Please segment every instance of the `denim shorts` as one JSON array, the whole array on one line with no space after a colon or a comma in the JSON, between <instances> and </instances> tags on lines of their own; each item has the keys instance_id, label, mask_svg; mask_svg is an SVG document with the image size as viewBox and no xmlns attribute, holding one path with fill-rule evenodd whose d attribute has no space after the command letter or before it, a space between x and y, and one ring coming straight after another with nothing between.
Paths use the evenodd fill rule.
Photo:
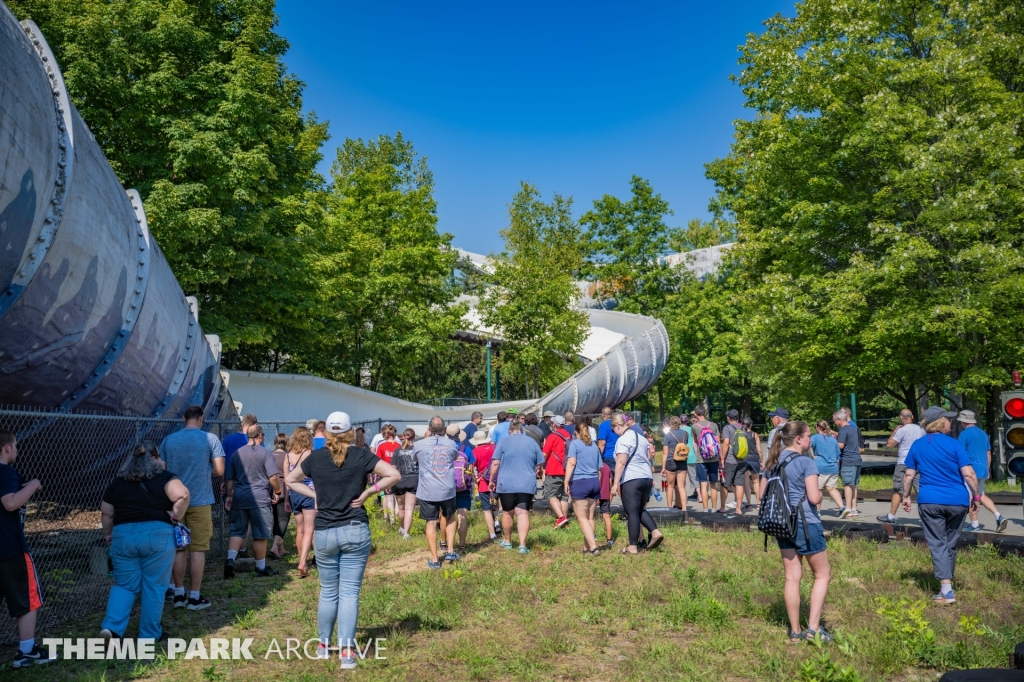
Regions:
<instances>
[{"instance_id":1,"label":"denim shorts","mask_svg":"<svg viewBox=\"0 0 1024 682\"><path fill-rule=\"evenodd\" d=\"M490 492L483 492L479 494L479 499L482 511L494 511L497 506L497 500L495 497L493 505Z\"/></svg>"},{"instance_id":2,"label":"denim shorts","mask_svg":"<svg viewBox=\"0 0 1024 682\"><path fill-rule=\"evenodd\" d=\"M293 491L289 491L290 502L293 514L301 515L303 510L315 510L315 502L314 498L297 493Z\"/></svg>"},{"instance_id":3,"label":"denim shorts","mask_svg":"<svg viewBox=\"0 0 1024 682\"><path fill-rule=\"evenodd\" d=\"M720 463L717 461L709 461L705 462L699 462L696 466L696 475L698 483L717 483L719 480L719 475Z\"/></svg>"},{"instance_id":4,"label":"denim shorts","mask_svg":"<svg viewBox=\"0 0 1024 682\"><path fill-rule=\"evenodd\" d=\"M859 485L861 469L861 465L841 465L840 472L840 477L844 486L854 486Z\"/></svg>"},{"instance_id":5,"label":"denim shorts","mask_svg":"<svg viewBox=\"0 0 1024 682\"><path fill-rule=\"evenodd\" d=\"M826 542L823 531L823 526L819 523L808 523L807 528L810 535L805 534L803 521L797 523L797 535L794 541L784 540L777 537L777 542L780 550L791 549L795 549L798 555L804 556L808 556L816 554L826 550Z\"/></svg>"}]
</instances>

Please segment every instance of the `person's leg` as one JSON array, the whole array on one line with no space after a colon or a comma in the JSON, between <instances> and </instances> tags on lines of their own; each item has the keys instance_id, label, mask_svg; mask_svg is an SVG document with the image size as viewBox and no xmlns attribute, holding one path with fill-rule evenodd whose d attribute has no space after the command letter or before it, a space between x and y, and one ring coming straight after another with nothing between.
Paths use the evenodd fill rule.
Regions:
<instances>
[{"instance_id":1,"label":"person's leg","mask_svg":"<svg viewBox=\"0 0 1024 682\"><path fill-rule=\"evenodd\" d=\"M129 619L136 597L140 593L143 576L140 553L137 545L138 539L132 523L114 527L110 549L110 556L113 566L115 583L111 588L107 604L106 614L100 626L119 636L125 636ZM164 589L161 589L162 602Z\"/></svg>"},{"instance_id":2,"label":"person's leg","mask_svg":"<svg viewBox=\"0 0 1024 682\"><path fill-rule=\"evenodd\" d=\"M426 527L425 531L426 539L432 562L437 563L438 559L437 530L437 520L431 520L426 522Z\"/></svg>"},{"instance_id":3,"label":"person's leg","mask_svg":"<svg viewBox=\"0 0 1024 682\"><path fill-rule=\"evenodd\" d=\"M467 541L468 525L468 510L461 508L457 511L458 521L458 525L459 545L461 549L464 549Z\"/></svg>"},{"instance_id":4,"label":"person's leg","mask_svg":"<svg viewBox=\"0 0 1024 682\"><path fill-rule=\"evenodd\" d=\"M1004 518L992 500L986 493L981 496L980 504L991 513L992 513L998 523L1002 522ZM972 520L977 520L977 514L972 515Z\"/></svg>"},{"instance_id":5,"label":"person's leg","mask_svg":"<svg viewBox=\"0 0 1024 682\"><path fill-rule=\"evenodd\" d=\"M513 522L513 514L511 510L503 509L501 518L503 539L507 543L511 544L511 538Z\"/></svg>"},{"instance_id":6,"label":"person's leg","mask_svg":"<svg viewBox=\"0 0 1024 682\"><path fill-rule=\"evenodd\" d=\"M590 519L590 514L593 500L583 499L579 500L573 499L573 507L582 532L584 536L585 545L585 549L590 550L596 549L596 541L594 535L592 522Z\"/></svg>"},{"instance_id":7,"label":"person's leg","mask_svg":"<svg viewBox=\"0 0 1024 682\"><path fill-rule=\"evenodd\" d=\"M345 526L339 529L340 551L338 562L338 611L337 622L338 642L342 655L352 655L351 647L355 646L355 639L361 586L371 547L369 526L365 524Z\"/></svg>"},{"instance_id":8,"label":"person's leg","mask_svg":"<svg viewBox=\"0 0 1024 682\"><path fill-rule=\"evenodd\" d=\"M643 513L643 507L640 490L640 480L635 479L620 485L620 495L624 509L627 513L628 543L627 552L636 553L641 536L641 517Z\"/></svg>"},{"instance_id":9,"label":"person's leg","mask_svg":"<svg viewBox=\"0 0 1024 682\"><path fill-rule=\"evenodd\" d=\"M656 542L662 535L652 515L648 512L646 508L651 496L651 490L653 486L653 479L644 479L640 486L639 490L642 509L640 516L640 523L648 532L650 540L654 546L658 546Z\"/></svg>"},{"instance_id":10,"label":"person's leg","mask_svg":"<svg viewBox=\"0 0 1024 682\"><path fill-rule=\"evenodd\" d=\"M414 492L405 493L405 516L403 526L405 533L409 535L414 515L414 509L416 505L416 497Z\"/></svg>"},{"instance_id":11,"label":"person's leg","mask_svg":"<svg viewBox=\"0 0 1024 682\"><path fill-rule=\"evenodd\" d=\"M451 551L451 546L447 544L448 530L448 520L443 513L438 517L439 530L440 528L439 534L441 541L445 543L445 546L448 551Z\"/></svg>"},{"instance_id":12,"label":"person's leg","mask_svg":"<svg viewBox=\"0 0 1024 682\"><path fill-rule=\"evenodd\" d=\"M517 530L519 538L519 544L522 548L527 546L527 538L530 526L529 511L519 507L517 505L515 509Z\"/></svg>"},{"instance_id":13,"label":"person's leg","mask_svg":"<svg viewBox=\"0 0 1024 682\"><path fill-rule=\"evenodd\" d=\"M450 507L453 508L449 511L451 515L449 519L443 512L441 518L446 520L446 524L444 528L445 532L445 537L447 544L448 552L455 552L455 539L458 528L458 517L455 511L455 501L451 500Z\"/></svg>"},{"instance_id":14,"label":"person's leg","mask_svg":"<svg viewBox=\"0 0 1024 682\"><path fill-rule=\"evenodd\" d=\"M955 575L955 570L957 555L957 545L961 535L968 508L966 507L946 507L944 513L946 520L946 544L948 553L949 573L949 580L950 584Z\"/></svg>"},{"instance_id":15,"label":"person's leg","mask_svg":"<svg viewBox=\"0 0 1024 682\"><path fill-rule=\"evenodd\" d=\"M561 519L564 515L560 500L556 497L553 496L548 498L550 508L556 519L556 520Z\"/></svg>"},{"instance_id":16,"label":"person's leg","mask_svg":"<svg viewBox=\"0 0 1024 682\"><path fill-rule=\"evenodd\" d=\"M802 577L802 560L795 549L781 549L781 554L784 566L785 581L784 588L784 600L790 625L789 629L791 633L802 633L802 628L800 624L800 585Z\"/></svg>"},{"instance_id":17,"label":"person's leg","mask_svg":"<svg viewBox=\"0 0 1024 682\"><path fill-rule=\"evenodd\" d=\"M932 558L934 576L941 582L943 595L949 591L953 573L949 543L949 535L947 527L947 517L941 505L919 504L918 508L924 534ZM955 562L955 540L953 544L952 556Z\"/></svg>"},{"instance_id":18,"label":"person's leg","mask_svg":"<svg viewBox=\"0 0 1024 682\"><path fill-rule=\"evenodd\" d=\"M177 589L184 589L184 580L189 553L187 549L176 550L172 568L172 576L171 580Z\"/></svg>"},{"instance_id":19,"label":"person's leg","mask_svg":"<svg viewBox=\"0 0 1024 682\"><path fill-rule=\"evenodd\" d=\"M676 486L677 500L678 505L681 510L686 511L688 504L686 490L686 483L687 477L686 470L676 472L675 482Z\"/></svg>"},{"instance_id":20,"label":"person's leg","mask_svg":"<svg viewBox=\"0 0 1024 682\"><path fill-rule=\"evenodd\" d=\"M316 559L320 583L320 595L318 605L318 637L321 645L329 647L334 628L338 620L339 612L341 558L340 527L315 531L317 536L316 549Z\"/></svg>"},{"instance_id":21,"label":"person's leg","mask_svg":"<svg viewBox=\"0 0 1024 682\"><path fill-rule=\"evenodd\" d=\"M489 537L493 538L496 534L494 529L495 525L494 520L494 514L492 506L490 502L490 492L479 493L486 527Z\"/></svg>"},{"instance_id":22,"label":"person's leg","mask_svg":"<svg viewBox=\"0 0 1024 682\"><path fill-rule=\"evenodd\" d=\"M32 610L16 619L20 641L27 641L35 638L35 629L37 617L36 616L37 610Z\"/></svg>"},{"instance_id":23,"label":"person's leg","mask_svg":"<svg viewBox=\"0 0 1024 682\"><path fill-rule=\"evenodd\" d=\"M306 525L303 511L299 511L295 514L296 524L296 547L299 560L298 567L300 571L306 569L309 550L309 544L306 539Z\"/></svg>"},{"instance_id":24,"label":"person's leg","mask_svg":"<svg viewBox=\"0 0 1024 682\"><path fill-rule=\"evenodd\" d=\"M827 487L826 491L829 495L838 508L843 508L844 504L843 500L839 493L837 489L833 487Z\"/></svg>"},{"instance_id":25,"label":"person's leg","mask_svg":"<svg viewBox=\"0 0 1024 682\"><path fill-rule=\"evenodd\" d=\"M165 601L164 597L165 587L169 578L175 553L174 532L172 527L162 522L152 522L138 525L146 534L146 546L140 546L140 557L141 579L141 602L139 626L139 637L157 639L162 635L161 619Z\"/></svg>"},{"instance_id":26,"label":"person's leg","mask_svg":"<svg viewBox=\"0 0 1024 682\"><path fill-rule=\"evenodd\" d=\"M810 606L808 628L816 631L820 630L820 621L831 578L831 568L826 550L806 557L814 577L814 581L810 595ZM799 591L799 580L796 587ZM799 600L796 605L799 607Z\"/></svg>"},{"instance_id":27,"label":"person's leg","mask_svg":"<svg viewBox=\"0 0 1024 682\"><path fill-rule=\"evenodd\" d=\"M663 469L663 474L666 485L666 493L665 500L667 509L671 509L674 505L675 493L675 484L677 475L675 471L668 471L667 469Z\"/></svg>"},{"instance_id":28,"label":"person's leg","mask_svg":"<svg viewBox=\"0 0 1024 682\"><path fill-rule=\"evenodd\" d=\"M302 550L300 552L300 566L306 567L312 544L313 543L316 512L314 509L303 509L302 516L304 531Z\"/></svg>"}]
</instances>

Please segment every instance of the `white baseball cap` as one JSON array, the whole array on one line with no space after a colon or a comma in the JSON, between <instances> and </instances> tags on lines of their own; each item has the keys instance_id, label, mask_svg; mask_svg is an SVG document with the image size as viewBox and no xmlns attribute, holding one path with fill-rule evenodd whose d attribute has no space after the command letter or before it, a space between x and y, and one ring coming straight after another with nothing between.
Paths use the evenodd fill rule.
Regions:
<instances>
[{"instance_id":1,"label":"white baseball cap","mask_svg":"<svg viewBox=\"0 0 1024 682\"><path fill-rule=\"evenodd\" d=\"M326 431L337 434L344 433L352 429L350 416L344 412L338 411L330 414L326 421Z\"/></svg>"},{"instance_id":2,"label":"white baseball cap","mask_svg":"<svg viewBox=\"0 0 1024 682\"><path fill-rule=\"evenodd\" d=\"M558 425L564 425L566 422L565 418L559 415L557 415L553 417L553 422Z\"/></svg>"}]
</instances>

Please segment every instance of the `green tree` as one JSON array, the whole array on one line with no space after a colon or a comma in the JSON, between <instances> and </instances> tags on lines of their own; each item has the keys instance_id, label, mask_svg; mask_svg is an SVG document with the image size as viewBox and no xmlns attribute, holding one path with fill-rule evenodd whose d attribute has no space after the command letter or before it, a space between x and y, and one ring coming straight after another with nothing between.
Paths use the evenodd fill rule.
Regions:
<instances>
[{"instance_id":1,"label":"green tree","mask_svg":"<svg viewBox=\"0 0 1024 682\"><path fill-rule=\"evenodd\" d=\"M304 265L305 239L317 233L322 223L321 178L316 171L327 125L302 114L302 83L286 72L282 59L288 43L275 32L274 0L13 0L8 3L17 16L36 20L54 50L73 100L124 185L140 190L153 232L185 292L198 296L204 330L220 334L227 350L225 362L265 364L277 348L309 342L317 329Z\"/></svg>"},{"instance_id":2,"label":"green tree","mask_svg":"<svg viewBox=\"0 0 1024 682\"><path fill-rule=\"evenodd\" d=\"M458 328L466 306L454 305L457 291L451 276L457 254L450 246L451 235L438 233L433 178L426 161L400 133L394 137L383 135L375 140L345 140L332 167L333 186L328 202L328 215L322 243L311 258L309 281L318 288L317 297L324 301L321 342L316 353L295 359L333 378L376 391L405 393L412 371L429 360Z\"/></svg>"},{"instance_id":3,"label":"green tree","mask_svg":"<svg viewBox=\"0 0 1024 682\"><path fill-rule=\"evenodd\" d=\"M575 307L580 294L574 280L584 261L579 247L580 229L571 214L572 199L555 194L551 203L544 203L535 187L524 182L509 207L509 225L500 232L504 242L504 252L488 257L493 270L491 286L484 290L478 305L482 321L497 331L506 344L502 349L502 365L507 379L533 386L533 398L539 397L541 386L550 387L564 380L572 371L572 363L581 349L588 327L587 315Z\"/></svg>"},{"instance_id":4,"label":"green tree","mask_svg":"<svg viewBox=\"0 0 1024 682\"><path fill-rule=\"evenodd\" d=\"M584 235L590 251L590 273L599 283L598 294L603 297L615 298L619 309L628 312L654 315L664 304L666 294L674 287L670 267L660 260L668 250L676 232L664 222L665 217L672 214L667 201L655 193L647 180L635 175L631 179L631 197L627 202L607 194L593 202L593 209L582 216L579 223L587 229Z\"/></svg>"},{"instance_id":5,"label":"green tree","mask_svg":"<svg viewBox=\"0 0 1024 682\"><path fill-rule=\"evenodd\" d=\"M715 209L736 218L746 328L744 337L755 374L785 397L829 407L837 392L881 390L916 411L921 386L938 398L945 385L972 400L983 400L1008 381L1008 371L1024 363L1024 275L1024 144L1024 14L1013 0L905 0L879 3L868 0L809 0L797 6L796 18L772 17L764 34L749 37L742 52L739 83L756 117L738 122L730 156L708 165L708 175L718 186Z\"/></svg>"}]
</instances>

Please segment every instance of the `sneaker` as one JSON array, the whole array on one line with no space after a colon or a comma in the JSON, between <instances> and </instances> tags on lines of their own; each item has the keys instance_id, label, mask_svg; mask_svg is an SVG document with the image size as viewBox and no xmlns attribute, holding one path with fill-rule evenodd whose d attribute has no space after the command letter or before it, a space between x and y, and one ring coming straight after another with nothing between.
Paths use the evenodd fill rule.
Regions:
<instances>
[{"instance_id":1,"label":"sneaker","mask_svg":"<svg viewBox=\"0 0 1024 682\"><path fill-rule=\"evenodd\" d=\"M12 664L13 668L18 669L35 665L41 665L53 662L59 658L55 656L51 658L48 653L48 650L42 648L34 644L32 651L27 654L23 653L19 650Z\"/></svg>"},{"instance_id":2,"label":"sneaker","mask_svg":"<svg viewBox=\"0 0 1024 682\"><path fill-rule=\"evenodd\" d=\"M503 539L499 542L499 546L504 549L512 549L513 545L509 542L508 542Z\"/></svg>"},{"instance_id":3,"label":"sneaker","mask_svg":"<svg viewBox=\"0 0 1024 682\"><path fill-rule=\"evenodd\" d=\"M569 522L568 517L564 516L555 521L554 528L560 528L566 526Z\"/></svg>"},{"instance_id":4,"label":"sneaker","mask_svg":"<svg viewBox=\"0 0 1024 682\"><path fill-rule=\"evenodd\" d=\"M499 542L500 540L499 536L495 534L491 534L489 538L490 541L495 542Z\"/></svg>"},{"instance_id":5,"label":"sneaker","mask_svg":"<svg viewBox=\"0 0 1024 682\"><path fill-rule=\"evenodd\" d=\"M173 588L168 588L166 592L165 593L165 600L169 600L167 601L173 600L175 593Z\"/></svg>"},{"instance_id":6,"label":"sneaker","mask_svg":"<svg viewBox=\"0 0 1024 682\"><path fill-rule=\"evenodd\" d=\"M453 563L460 560L461 556L456 552L449 552L444 556L444 560Z\"/></svg>"},{"instance_id":7,"label":"sneaker","mask_svg":"<svg viewBox=\"0 0 1024 682\"><path fill-rule=\"evenodd\" d=\"M328 647L322 643L318 643L316 651L316 658L320 660L325 660L329 659L330 655Z\"/></svg>"},{"instance_id":8,"label":"sneaker","mask_svg":"<svg viewBox=\"0 0 1024 682\"><path fill-rule=\"evenodd\" d=\"M108 628L104 628L100 630L100 637L105 640L117 639L118 640L122 639L122 636L118 635Z\"/></svg>"},{"instance_id":9,"label":"sneaker","mask_svg":"<svg viewBox=\"0 0 1024 682\"><path fill-rule=\"evenodd\" d=\"M725 505L725 506L727 509L736 507L736 503L734 502L730 502Z\"/></svg>"},{"instance_id":10,"label":"sneaker","mask_svg":"<svg viewBox=\"0 0 1024 682\"><path fill-rule=\"evenodd\" d=\"M211 602L201 595L198 599L188 598L188 610L200 610L205 609L211 606Z\"/></svg>"},{"instance_id":11,"label":"sneaker","mask_svg":"<svg viewBox=\"0 0 1024 682\"><path fill-rule=\"evenodd\" d=\"M248 551L246 548L242 548L244 549L239 550L237 557L238 558L248 558Z\"/></svg>"},{"instance_id":12,"label":"sneaker","mask_svg":"<svg viewBox=\"0 0 1024 682\"><path fill-rule=\"evenodd\" d=\"M402 540L410 540L412 535L403 531L400 531L400 536Z\"/></svg>"},{"instance_id":13,"label":"sneaker","mask_svg":"<svg viewBox=\"0 0 1024 682\"><path fill-rule=\"evenodd\" d=\"M848 511L847 518L852 518L859 517L861 516L861 512L857 510Z\"/></svg>"},{"instance_id":14,"label":"sneaker","mask_svg":"<svg viewBox=\"0 0 1024 682\"><path fill-rule=\"evenodd\" d=\"M528 554L530 551L526 546L520 545L518 549L518 553L521 554Z\"/></svg>"},{"instance_id":15,"label":"sneaker","mask_svg":"<svg viewBox=\"0 0 1024 682\"><path fill-rule=\"evenodd\" d=\"M340 660L340 669L346 670L355 669L357 666L357 661L354 655L350 653L341 655Z\"/></svg>"},{"instance_id":16,"label":"sneaker","mask_svg":"<svg viewBox=\"0 0 1024 682\"><path fill-rule=\"evenodd\" d=\"M188 597L184 594L180 595L175 595L173 599L173 608L179 608L186 607L188 603Z\"/></svg>"},{"instance_id":17,"label":"sneaker","mask_svg":"<svg viewBox=\"0 0 1024 682\"><path fill-rule=\"evenodd\" d=\"M499 533L502 531L501 522L499 521L495 521L494 525L495 533Z\"/></svg>"},{"instance_id":18,"label":"sneaker","mask_svg":"<svg viewBox=\"0 0 1024 682\"><path fill-rule=\"evenodd\" d=\"M849 512L849 510L845 507L843 507L838 510L838 514L839 518L846 518Z\"/></svg>"},{"instance_id":19,"label":"sneaker","mask_svg":"<svg viewBox=\"0 0 1024 682\"><path fill-rule=\"evenodd\" d=\"M885 515L876 516L877 520L884 523L892 523L896 521L896 517L887 514Z\"/></svg>"},{"instance_id":20,"label":"sneaker","mask_svg":"<svg viewBox=\"0 0 1024 682\"><path fill-rule=\"evenodd\" d=\"M442 563L439 561L435 562L428 559L427 563L428 569L437 570L441 569Z\"/></svg>"},{"instance_id":21,"label":"sneaker","mask_svg":"<svg viewBox=\"0 0 1024 682\"><path fill-rule=\"evenodd\" d=\"M608 539L606 543L607 547L609 548L613 547L615 543L615 539L614 538L612 539Z\"/></svg>"},{"instance_id":22,"label":"sneaker","mask_svg":"<svg viewBox=\"0 0 1024 682\"><path fill-rule=\"evenodd\" d=\"M278 574L279 572L269 566L265 566L265 568L261 570L260 568L255 569L255 575L262 577L270 577Z\"/></svg>"},{"instance_id":23,"label":"sneaker","mask_svg":"<svg viewBox=\"0 0 1024 682\"><path fill-rule=\"evenodd\" d=\"M1008 524L1008 520L1003 516L997 518L997 524L996 532L1001 533L1007 528Z\"/></svg>"},{"instance_id":24,"label":"sneaker","mask_svg":"<svg viewBox=\"0 0 1024 682\"><path fill-rule=\"evenodd\" d=\"M939 593L931 596L931 602L937 604L954 604L956 601L954 593L952 590L946 593Z\"/></svg>"},{"instance_id":25,"label":"sneaker","mask_svg":"<svg viewBox=\"0 0 1024 682\"><path fill-rule=\"evenodd\" d=\"M235 575L235 560L231 559L228 559L225 561L223 573L225 579L233 578Z\"/></svg>"},{"instance_id":26,"label":"sneaker","mask_svg":"<svg viewBox=\"0 0 1024 682\"><path fill-rule=\"evenodd\" d=\"M962 530L962 532L971 533L980 532L983 528L980 524L976 526L971 524L967 524Z\"/></svg>"}]
</instances>

